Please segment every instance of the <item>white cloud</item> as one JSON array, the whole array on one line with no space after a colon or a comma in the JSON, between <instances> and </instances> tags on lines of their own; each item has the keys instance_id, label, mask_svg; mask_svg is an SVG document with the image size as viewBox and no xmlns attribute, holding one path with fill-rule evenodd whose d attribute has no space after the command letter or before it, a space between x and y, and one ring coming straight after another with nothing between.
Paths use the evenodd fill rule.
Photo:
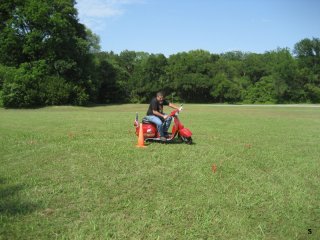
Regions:
<instances>
[{"instance_id":1,"label":"white cloud","mask_svg":"<svg viewBox=\"0 0 320 240\"><path fill-rule=\"evenodd\" d=\"M109 1L97 0L90 1L82 0L78 0L78 2L76 6L77 7L80 19L91 18L102 18L115 16L123 14L122 13L121 9L120 9Z\"/></svg>"},{"instance_id":2,"label":"white cloud","mask_svg":"<svg viewBox=\"0 0 320 240\"><path fill-rule=\"evenodd\" d=\"M102 18L112 17L122 15L124 12L124 5L137 4L143 3L145 1L141 0L89 0L91 1L85 0L78 0L77 5L76 5L78 10L80 19L83 18L87 17Z\"/></svg>"},{"instance_id":3,"label":"white cloud","mask_svg":"<svg viewBox=\"0 0 320 240\"><path fill-rule=\"evenodd\" d=\"M145 2L145 0L110 0L108 1L114 4L140 4ZM105 0L107 1L109 0Z\"/></svg>"},{"instance_id":4,"label":"white cloud","mask_svg":"<svg viewBox=\"0 0 320 240\"><path fill-rule=\"evenodd\" d=\"M107 18L113 18L121 16L125 13L126 6L136 4L141 4L145 2L145 0L88 0L78 0L76 6L78 10L78 15L81 23L83 23L95 32L95 31L99 32L101 30L105 28Z\"/></svg>"}]
</instances>

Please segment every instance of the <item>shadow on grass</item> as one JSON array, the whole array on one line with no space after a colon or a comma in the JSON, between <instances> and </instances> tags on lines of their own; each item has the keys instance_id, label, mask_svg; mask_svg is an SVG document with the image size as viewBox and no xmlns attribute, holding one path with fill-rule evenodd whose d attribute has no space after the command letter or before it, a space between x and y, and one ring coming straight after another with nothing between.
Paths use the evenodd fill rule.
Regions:
<instances>
[{"instance_id":1,"label":"shadow on grass","mask_svg":"<svg viewBox=\"0 0 320 240\"><path fill-rule=\"evenodd\" d=\"M22 215L30 213L34 211L38 208L38 205L27 201L21 197L20 192L24 189L24 185L20 184L16 185L9 184L5 179L1 178L0 179L0 215Z\"/></svg>"},{"instance_id":2,"label":"shadow on grass","mask_svg":"<svg viewBox=\"0 0 320 240\"><path fill-rule=\"evenodd\" d=\"M152 140L148 140L146 143L146 145L155 144L167 145L171 144L170 145L174 144L183 145L196 145L196 143L194 142L187 144L185 142L178 140L174 139L173 141L162 142L160 141Z\"/></svg>"},{"instance_id":3,"label":"shadow on grass","mask_svg":"<svg viewBox=\"0 0 320 240\"><path fill-rule=\"evenodd\" d=\"M100 103L102 104L96 103L92 103L82 106L78 106L81 107L89 108L92 107L101 107L116 106L120 106L129 104L133 104L129 102L126 103Z\"/></svg>"},{"instance_id":4,"label":"shadow on grass","mask_svg":"<svg viewBox=\"0 0 320 240\"><path fill-rule=\"evenodd\" d=\"M125 102L123 103L100 103L102 104L96 103L90 103L83 105L70 104L58 105L40 105L21 107L0 107L0 108L7 109L13 109L17 110L19 109L32 110L36 110L45 108L50 107L74 107L87 108L102 107L115 106L119 106L129 104L133 104L135 103Z\"/></svg>"}]
</instances>

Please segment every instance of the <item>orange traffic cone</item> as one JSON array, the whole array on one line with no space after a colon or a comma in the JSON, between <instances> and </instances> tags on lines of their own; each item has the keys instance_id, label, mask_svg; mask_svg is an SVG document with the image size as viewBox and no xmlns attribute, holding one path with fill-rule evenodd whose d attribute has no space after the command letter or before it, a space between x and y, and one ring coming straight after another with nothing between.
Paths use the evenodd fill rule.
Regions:
<instances>
[{"instance_id":1,"label":"orange traffic cone","mask_svg":"<svg viewBox=\"0 0 320 240\"><path fill-rule=\"evenodd\" d=\"M143 132L142 123L140 123L139 135L138 140L138 145L137 143L136 147L142 147L142 148L146 147L144 144L144 139Z\"/></svg>"}]
</instances>

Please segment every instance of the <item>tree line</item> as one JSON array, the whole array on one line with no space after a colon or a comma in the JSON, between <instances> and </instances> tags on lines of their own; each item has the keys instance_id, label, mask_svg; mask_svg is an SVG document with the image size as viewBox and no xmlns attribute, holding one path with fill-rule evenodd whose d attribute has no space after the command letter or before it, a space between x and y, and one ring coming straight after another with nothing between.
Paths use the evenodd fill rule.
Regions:
<instances>
[{"instance_id":1,"label":"tree line","mask_svg":"<svg viewBox=\"0 0 320 240\"><path fill-rule=\"evenodd\" d=\"M100 51L99 37L79 22L74 0L13 0L0 2L0 105L7 107L31 107L70 104L76 105L118 103L144 103L150 101L157 91L162 90L167 93L170 100L182 102L223 103L320 103L320 38L306 38L296 43L292 52L287 48L280 48L260 54L235 51L218 54L203 50L176 53L167 57L162 54L154 54L126 50L119 53Z\"/></svg>"}]
</instances>

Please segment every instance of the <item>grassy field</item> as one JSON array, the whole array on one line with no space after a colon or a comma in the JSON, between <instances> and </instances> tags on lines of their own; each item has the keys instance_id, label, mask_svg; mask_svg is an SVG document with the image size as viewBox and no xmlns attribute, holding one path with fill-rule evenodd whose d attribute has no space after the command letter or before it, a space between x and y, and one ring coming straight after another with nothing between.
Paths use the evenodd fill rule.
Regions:
<instances>
[{"instance_id":1,"label":"grassy field","mask_svg":"<svg viewBox=\"0 0 320 240\"><path fill-rule=\"evenodd\" d=\"M320 239L320 108L306 107L274 107L187 105L179 118L193 133L194 145L153 143L144 149L136 148L137 138L134 134L133 122L136 112L144 116L148 105L117 105L86 108L78 107L53 107L31 110L0 110L0 239L316 239ZM218 167L216 172L211 171L214 163Z\"/></svg>"}]
</instances>

